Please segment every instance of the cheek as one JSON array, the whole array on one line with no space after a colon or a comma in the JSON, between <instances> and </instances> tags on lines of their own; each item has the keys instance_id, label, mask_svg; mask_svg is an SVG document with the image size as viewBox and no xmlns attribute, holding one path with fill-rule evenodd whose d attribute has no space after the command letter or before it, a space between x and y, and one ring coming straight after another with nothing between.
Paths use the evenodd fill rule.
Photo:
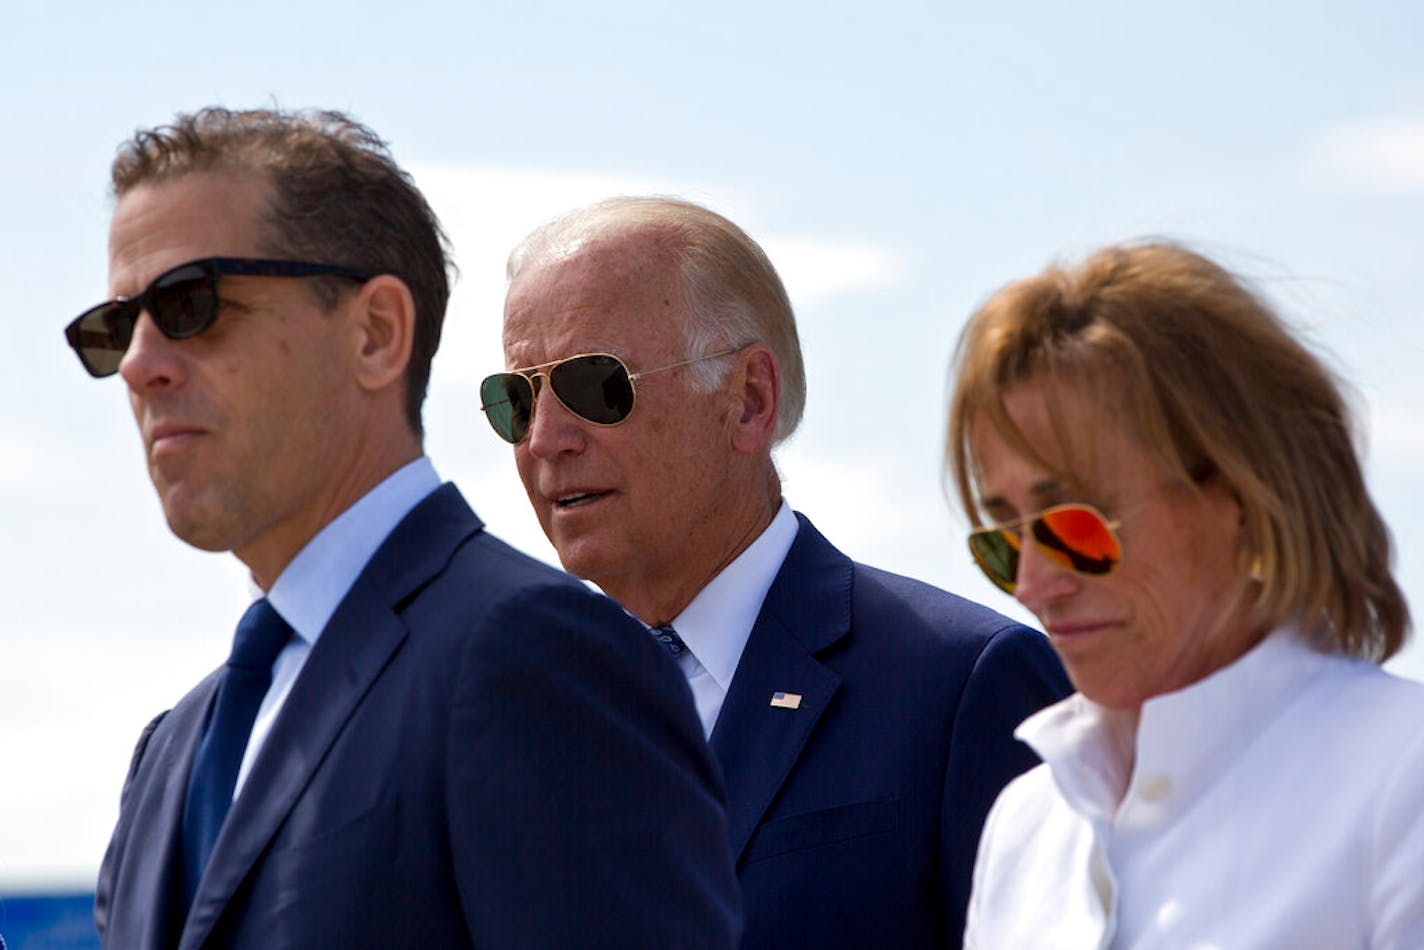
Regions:
<instances>
[{"instance_id":1,"label":"cheek","mask_svg":"<svg viewBox=\"0 0 1424 950\"><path fill-rule=\"evenodd\" d=\"M1138 621L1154 639L1184 646L1205 637L1234 594L1235 572L1235 535L1210 523L1208 514L1202 513L1198 518L1186 516L1165 527L1163 537L1177 539L1142 555L1137 569L1132 573L1133 587L1132 596Z\"/></svg>"},{"instance_id":2,"label":"cheek","mask_svg":"<svg viewBox=\"0 0 1424 950\"><path fill-rule=\"evenodd\" d=\"M1180 557L1182 574L1191 578L1190 586L1199 594L1207 598L1221 599L1228 595L1235 583L1242 533L1239 510L1233 503L1208 499L1181 515L1172 527L1175 536L1182 539Z\"/></svg>"},{"instance_id":3,"label":"cheek","mask_svg":"<svg viewBox=\"0 0 1424 950\"><path fill-rule=\"evenodd\" d=\"M321 374L288 376L272 374L268 376L265 384L250 390L253 380L223 379L221 385L233 401L242 400L248 409L247 417L271 420L265 428L270 432L290 432L294 443L300 438L304 444L292 447L298 451L304 450L314 454L337 448L343 440L330 436L350 433L351 428L346 417L346 404L339 396L338 384ZM248 396L251 391L256 398Z\"/></svg>"},{"instance_id":4,"label":"cheek","mask_svg":"<svg viewBox=\"0 0 1424 950\"><path fill-rule=\"evenodd\" d=\"M539 504L535 489L537 482L537 462L527 450L526 443L514 448L514 454L516 469L520 479L532 504L537 508Z\"/></svg>"},{"instance_id":5,"label":"cheek","mask_svg":"<svg viewBox=\"0 0 1424 950\"><path fill-rule=\"evenodd\" d=\"M1154 571L1138 583L1132 593L1134 618L1144 639L1160 643L1177 641L1183 638L1182 630L1195 626L1190 618L1193 596L1188 591L1192 582L1179 571L1169 568Z\"/></svg>"}]
</instances>

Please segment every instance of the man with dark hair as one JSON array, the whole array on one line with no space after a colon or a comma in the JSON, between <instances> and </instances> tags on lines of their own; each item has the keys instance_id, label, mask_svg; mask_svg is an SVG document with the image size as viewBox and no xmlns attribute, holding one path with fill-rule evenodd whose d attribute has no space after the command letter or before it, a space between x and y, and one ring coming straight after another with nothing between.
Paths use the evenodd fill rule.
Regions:
<instances>
[{"instance_id":1,"label":"man with dark hair","mask_svg":"<svg viewBox=\"0 0 1424 950\"><path fill-rule=\"evenodd\" d=\"M508 371L486 379L481 394L492 427L509 442L534 510L567 569L594 582L645 623L679 661L727 782L730 835L743 891L746 947L958 947L980 826L999 789L1035 759L1011 734L1019 722L1069 689L1045 636L936 588L850 561L784 502L771 448L795 429L805 402L805 380L794 316L781 282L760 247L730 221L696 205L662 198L620 198L577 211L536 230L511 256L503 335Z\"/></svg>"},{"instance_id":2,"label":"man with dark hair","mask_svg":"<svg viewBox=\"0 0 1424 950\"><path fill-rule=\"evenodd\" d=\"M115 160L109 301L80 315L65 334L92 375L120 374L127 386L152 479L171 530L194 547L234 552L261 594L239 623L230 660L142 732L122 795L120 816L99 877L95 919L106 947L733 946L738 928L738 896L727 850L718 771L703 745L686 687L663 652L614 604L494 539L421 451L420 408L448 294L444 241L434 214L376 136L341 114L208 109L134 136Z\"/></svg>"}]
</instances>

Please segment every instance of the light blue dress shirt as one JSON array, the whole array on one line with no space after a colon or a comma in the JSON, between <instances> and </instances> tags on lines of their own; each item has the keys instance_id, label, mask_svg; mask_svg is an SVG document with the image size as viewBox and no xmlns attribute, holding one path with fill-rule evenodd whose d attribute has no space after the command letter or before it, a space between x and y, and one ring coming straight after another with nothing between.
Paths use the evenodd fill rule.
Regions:
<instances>
[{"instance_id":1,"label":"light blue dress shirt","mask_svg":"<svg viewBox=\"0 0 1424 950\"><path fill-rule=\"evenodd\" d=\"M234 789L234 800L244 785L245 779L294 683L326 625L374 553L405 516L442 483L430 460L425 455L397 470L324 527L288 564L265 597L296 633L274 662L271 683L255 719ZM254 601L264 594L253 584Z\"/></svg>"}]
</instances>

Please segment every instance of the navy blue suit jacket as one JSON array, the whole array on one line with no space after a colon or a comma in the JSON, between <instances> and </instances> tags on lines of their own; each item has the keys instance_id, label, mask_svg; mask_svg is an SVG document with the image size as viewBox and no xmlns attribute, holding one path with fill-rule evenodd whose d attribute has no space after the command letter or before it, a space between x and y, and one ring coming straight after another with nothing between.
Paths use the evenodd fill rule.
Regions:
<instances>
[{"instance_id":1,"label":"navy blue suit jacket","mask_svg":"<svg viewBox=\"0 0 1424 950\"><path fill-rule=\"evenodd\" d=\"M1045 636L976 604L922 583L853 563L799 514L799 533L769 592L748 640L710 741L726 778L731 838L743 891L746 948L915 948L960 946L978 836L989 808L1003 784L1038 761L1011 733L1022 719L1071 691L1065 675ZM775 693L800 695L795 709L770 703Z\"/></svg>"},{"instance_id":2,"label":"navy blue suit jacket","mask_svg":"<svg viewBox=\"0 0 1424 950\"><path fill-rule=\"evenodd\" d=\"M453 486L445 485L415 507L375 554L312 650L224 826L186 922L178 909L181 812L191 761L216 689L215 673L149 726L138 743L98 885L95 917L105 946L115 948L559 947L735 947L739 924L737 886L727 846L720 778L704 741L686 687L665 653L615 604L489 536Z\"/></svg>"}]
</instances>

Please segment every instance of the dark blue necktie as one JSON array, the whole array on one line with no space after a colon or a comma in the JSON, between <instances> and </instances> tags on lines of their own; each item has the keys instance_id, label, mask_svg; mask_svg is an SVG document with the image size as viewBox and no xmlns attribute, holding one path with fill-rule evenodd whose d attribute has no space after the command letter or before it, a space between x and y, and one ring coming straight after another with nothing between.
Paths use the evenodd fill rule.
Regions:
<instances>
[{"instance_id":1,"label":"dark blue necktie","mask_svg":"<svg viewBox=\"0 0 1424 950\"><path fill-rule=\"evenodd\" d=\"M653 638L663 645L674 658L678 658L688 650L684 642L671 625L665 625L648 629Z\"/></svg>"},{"instance_id":2,"label":"dark blue necktie","mask_svg":"<svg viewBox=\"0 0 1424 950\"><path fill-rule=\"evenodd\" d=\"M209 723L197 750L187 790L183 820L183 880L185 908L190 906L232 800L236 779L258 709L270 685L273 661L294 632L264 598L253 603L239 622Z\"/></svg>"}]
</instances>

